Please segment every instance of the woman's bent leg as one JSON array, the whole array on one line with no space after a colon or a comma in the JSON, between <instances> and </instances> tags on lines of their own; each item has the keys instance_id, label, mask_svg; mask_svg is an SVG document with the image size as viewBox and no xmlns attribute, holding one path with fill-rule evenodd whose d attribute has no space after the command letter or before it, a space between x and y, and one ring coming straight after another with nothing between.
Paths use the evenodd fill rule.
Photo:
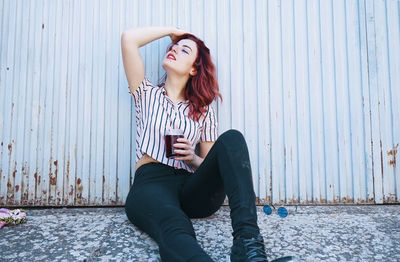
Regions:
<instances>
[{"instance_id":1,"label":"woman's bent leg","mask_svg":"<svg viewBox=\"0 0 400 262\"><path fill-rule=\"evenodd\" d=\"M130 221L140 229L148 234L158 243L160 254L162 261L212 261L211 259L198 244L192 224L190 220L185 213L181 210L178 198L178 188L180 187L182 179L175 174L168 174L168 168L156 168L155 163L147 167L139 168L141 178L139 182L133 185L127 197L125 207L126 213ZM144 176L152 174L147 172L167 172L148 181Z\"/></svg>"},{"instance_id":2,"label":"woman's bent leg","mask_svg":"<svg viewBox=\"0 0 400 262\"><path fill-rule=\"evenodd\" d=\"M210 215L220 208L216 205L221 205L225 194L228 196L233 230L233 236L253 237L259 235L259 228L257 224L257 218L255 202L255 195L253 187L250 162L248 150L246 142L242 134L236 130L230 130L220 135L217 140L202 163L192 176L188 178L184 185L180 195L181 204L186 213L191 217L198 217Z\"/></svg>"}]
</instances>

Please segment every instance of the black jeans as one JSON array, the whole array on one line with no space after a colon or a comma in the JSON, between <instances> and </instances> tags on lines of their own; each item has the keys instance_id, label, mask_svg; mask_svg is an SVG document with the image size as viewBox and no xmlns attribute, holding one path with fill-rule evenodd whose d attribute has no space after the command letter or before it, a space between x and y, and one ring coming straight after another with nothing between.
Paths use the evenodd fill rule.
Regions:
<instances>
[{"instance_id":1,"label":"black jeans","mask_svg":"<svg viewBox=\"0 0 400 262\"><path fill-rule=\"evenodd\" d=\"M134 183L127 197L125 207L126 213L129 220L140 229L150 235L159 245L159 250L162 261L212 261L197 242L195 234L190 218L203 218L211 215L219 209L227 195L228 196L234 237L239 236L251 237L259 234L252 177L248 149L243 135L238 130L230 130L221 134L198 169L193 174L183 169L177 169L161 163L151 163L145 164L138 168L135 174Z\"/></svg>"}]
</instances>

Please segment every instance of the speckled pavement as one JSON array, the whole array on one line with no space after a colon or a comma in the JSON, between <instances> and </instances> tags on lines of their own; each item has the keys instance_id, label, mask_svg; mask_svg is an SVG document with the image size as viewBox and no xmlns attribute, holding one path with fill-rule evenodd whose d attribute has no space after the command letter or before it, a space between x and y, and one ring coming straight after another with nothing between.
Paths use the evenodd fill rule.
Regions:
<instances>
[{"instance_id":1,"label":"speckled pavement","mask_svg":"<svg viewBox=\"0 0 400 262\"><path fill-rule=\"evenodd\" d=\"M262 207L258 207L258 220L266 245L268 255L271 259L286 255L294 255L305 261L400 261L400 205L379 205L375 206L288 206L289 214L286 218L280 218L276 212L269 216L262 213ZM0 230L0 261L160 261L156 243L130 223L125 214L123 206L116 208L73 208L27 209L27 223L13 226L6 226ZM207 253L216 261L226 261L232 242L229 212L229 207L223 206L217 213L207 219L194 219L193 222L198 240Z\"/></svg>"}]
</instances>

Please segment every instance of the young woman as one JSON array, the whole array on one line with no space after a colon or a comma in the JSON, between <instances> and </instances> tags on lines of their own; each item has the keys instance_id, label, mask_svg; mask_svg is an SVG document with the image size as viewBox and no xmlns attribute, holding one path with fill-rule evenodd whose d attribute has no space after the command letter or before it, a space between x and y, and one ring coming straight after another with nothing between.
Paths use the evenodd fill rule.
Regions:
<instances>
[{"instance_id":1,"label":"young woman","mask_svg":"<svg viewBox=\"0 0 400 262\"><path fill-rule=\"evenodd\" d=\"M243 136L238 130L229 130L217 137L217 119L211 103L221 96L218 90L216 71L211 59L209 50L202 41L193 35L178 29L169 27L130 28L121 35L123 61L130 93L135 101L137 130L136 147L137 145L135 179L126 200L125 208L128 219L139 228L151 236L158 244L162 261L212 261L210 257L198 244L190 218L202 218L210 216L220 208L226 196L228 196L233 230L233 245L231 249L231 261L267 261L263 240L258 226L251 170L247 146ZM158 86L154 85L145 76L144 64L138 48L165 36L170 36L172 41L161 63L166 72L165 82ZM164 138L169 129L180 129L183 135L173 146L179 157L167 158ZM199 142L199 156L195 152L195 147Z\"/></svg>"}]
</instances>

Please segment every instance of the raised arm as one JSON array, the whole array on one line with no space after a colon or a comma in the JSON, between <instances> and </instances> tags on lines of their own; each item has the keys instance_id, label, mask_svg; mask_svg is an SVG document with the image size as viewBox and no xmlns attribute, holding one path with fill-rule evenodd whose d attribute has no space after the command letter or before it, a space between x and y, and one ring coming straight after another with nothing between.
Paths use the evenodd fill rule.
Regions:
<instances>
[{"instance_id":1,"label":"raised arm","mask_svg":"<svg viewBox=\"0 0 400 262\"><path fill-rule=\"evenodd\" d=\"M184 31L177 29L173 27L141 27L137 28L132 28L127 30L122 33L121 38L121 47L124 67L128 83L129 83L130 91L133 93L139 85L145 76L145 72L143 60L139 52L139 48L153 41L166 36L170 36L172 40L176 35L184 34Z\"/></svg>"}]
</instances>

